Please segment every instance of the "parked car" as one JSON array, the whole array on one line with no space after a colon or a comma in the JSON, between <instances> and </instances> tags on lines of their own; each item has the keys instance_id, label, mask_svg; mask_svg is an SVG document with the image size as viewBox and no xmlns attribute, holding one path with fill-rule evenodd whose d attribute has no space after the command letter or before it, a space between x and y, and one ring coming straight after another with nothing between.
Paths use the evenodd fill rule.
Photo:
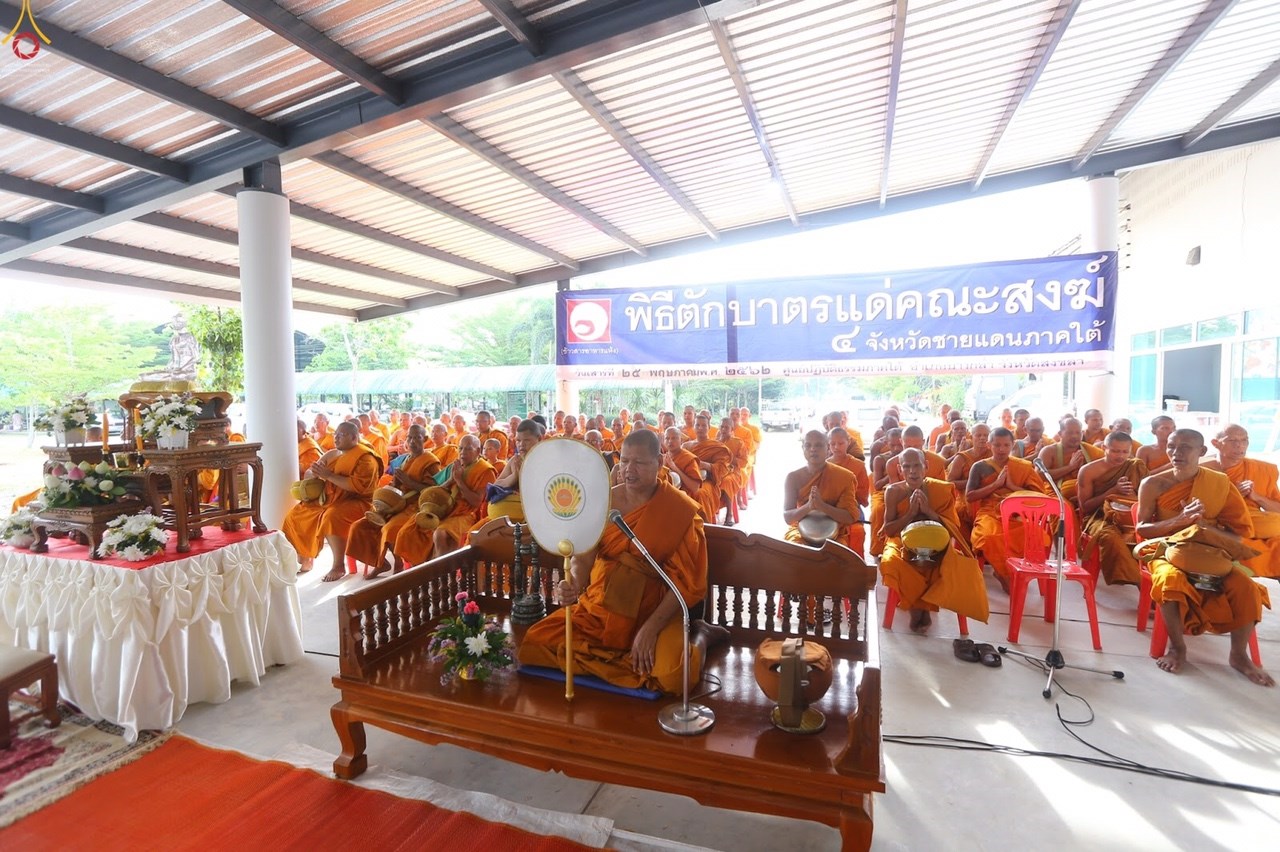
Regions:
<instances>
[{"instance_id":1,"label":"parked car","mask_svg":"<svg viewBox=\"0 0 1280 852\"><path fill-rule=\"evenodd\" d=\"M760 427L765 431L794 431L800 428L800 414L797 410L789 406L766 403L762 408L759 415Z\"/></svg>"}]
</instances>

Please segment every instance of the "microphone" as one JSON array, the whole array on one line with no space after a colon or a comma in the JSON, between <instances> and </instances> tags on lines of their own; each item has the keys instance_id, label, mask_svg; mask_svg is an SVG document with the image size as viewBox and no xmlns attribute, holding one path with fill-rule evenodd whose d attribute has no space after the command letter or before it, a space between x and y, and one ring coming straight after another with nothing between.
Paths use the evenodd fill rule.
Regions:
<instances>
[{"instance_id":1,"label":"microphone","mask_svg":"<svg viewBox=\"0 0 1280 852\"><path fill-rule=\"evenodd\" d=\"M1052 479L1046 466L1041 459L1037 458L1033 460L1033 465L1038 472L1047 480L1052 480Z\"/></svg>"},{"instance_id":2,"label":"microphone","mask_svg":"<svg viewBox=\"0 0 1280 852\"><path fill-rule=\"evenodd\" d=\"M625 521L621 512L616 509L612 509L608 514L608 521L612 523L630 540L636 541L636 536L634 532Z\"/></svg>"}]
</instances>

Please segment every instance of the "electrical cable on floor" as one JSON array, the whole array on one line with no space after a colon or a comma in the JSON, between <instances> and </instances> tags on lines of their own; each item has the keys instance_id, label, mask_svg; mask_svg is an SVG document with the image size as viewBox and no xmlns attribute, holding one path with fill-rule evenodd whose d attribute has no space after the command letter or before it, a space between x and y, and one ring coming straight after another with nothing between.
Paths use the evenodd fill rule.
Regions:
<instances>
[{"instance_id":1,"label":"electrical cable on floor","mask_svg":"<svg viewBox=\"0 0 1280 852\"><path fill-rule=\"evenodd\" d=\"M713 687L706 690L690 696L688 701L693 701L713 695L721 691L723 685L721 681L717 676L710 673L704 672L703 679L711 683Z\"/></svg>"},{"instance_id":2,"label":"electrical cable on floor","mask_svg":"<svg viewBox=\"0 0 1280 852\"><path fill-rule=\"evenodd\" d=\"M336 658L338 658L340 654L327 652L319 651L308 650L304 649L304 653L306 654Z\"/></svg>"},{"instance_id":3,"label":"electrical cable on floor","mask_svg":"<svg viewBox=\"0 0 1280 852\"><path fill-rule=\"evenodd\" d=\"M1108 752L1086 741L1074 729L1092 724L1096 717L1088 700L1064 688L1059 680L1054 683L1066 695L1081 702L1087 711L1087 719L1069 719L1063 715L1060 703L1055 703L1055 712L1060 723L1068 734L1088 748L1105 756L1105 759L1075 754L1027 749L1022 747L988 743L983 741L938 735L884 735L884 741L903 745L967 751L982 751L1017 756L1050 758L1181 781L1263 795L1280 796L1280 789L1268 788L1209 778L1177 770L1149 766ZM1028 664L1036 665L1047 675L1049 667L1043 661L1027 660Z\"/></svg>"}]
</instances>

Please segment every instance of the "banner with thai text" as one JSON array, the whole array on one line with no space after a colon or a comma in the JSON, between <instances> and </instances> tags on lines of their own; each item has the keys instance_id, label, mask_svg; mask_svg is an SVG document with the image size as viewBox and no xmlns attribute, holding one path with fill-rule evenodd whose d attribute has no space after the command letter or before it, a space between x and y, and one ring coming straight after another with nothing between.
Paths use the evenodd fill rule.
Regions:
<instances>
[{"instance_id":1,"label":"banner with thai text","mask_svg":"<svg viewBox=\"0 0 1280 852\"><path fill-rule=\"evenodd\" d=\"M1097 253L878 274L756 281L684 287L566 291L557 294L557 362L565 378L666 378L771 377L934 372L1016 371L1109 368L1113 341L1117 259L1114 252Z\"/></svg>"}]
</instances>

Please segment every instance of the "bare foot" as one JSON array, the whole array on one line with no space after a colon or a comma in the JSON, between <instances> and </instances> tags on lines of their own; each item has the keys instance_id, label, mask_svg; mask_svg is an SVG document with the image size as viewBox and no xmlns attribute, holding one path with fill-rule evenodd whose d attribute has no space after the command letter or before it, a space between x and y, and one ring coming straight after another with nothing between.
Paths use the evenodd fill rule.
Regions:
<instances>
[{"instance_id":1,"label":"bare foot","mask_svg":"<svg viewBox=\"0 0 1280 852\"><path fill-rule=\"evenodd\" d=\"M297 572L299 575L304 574L310 571L314 564L314 559L304 557L299 559L299 569Z\"/></svg>"},{"instance_id":2,"label":"bare foot","mask_svg":"<svg viewBox=\"0 0 1280 852\"><path fill-rule=\"evenodd\" d=\"M334 582L343 579L345 573L342 567L338 566L333 568L321 578L321 582Z\"/></svg>"},{"instance_id":3,"label":"bare foot","mask_svg":"<svg viewBox=\"0 0 1280 852\"><path fill-rule=\"evenodd\" d=\"M373 568L373 570L367 574L366 579L373 579L393 569L385 560L384 562Z\"/></svg>"},{"instance_id":4,"label":"bare foot","mask_svg":"<svg viewBox=\"0 0 1280 852\"><path fill-rule=\"evenodd\" d=\"M1010 594L1010 587L1008 579L1002 574L995 570L994 574L1002 589L1005 594Z\"/></svg>"},{"instance_id":5,"label":"bare foot","mask_svg":"<svg viewBox=\"0 0 1280 852\"><path fill-rule=\"evenodd\" d=\"M1244 675L1252 682L1261 685L1270 687L1275 685L1274 679L1269 673L1253 664L1252 660L1246 655L1240 655L1230 654L1229 659L1230 666Z\"/></svg>"},{"instance_id":6,"label":"bare foot","mask_svg":"<svg viewBox=\"0 0 1280 852\"><path fill-rule=\"evenodd\" d=\"M931 618L928 610L911 610L912 614L910 624L910 629L917 634L926 634L931 624Z\"/></svg>"},{"instance_id":7,"label":"bare foot","mask_svg":"<svg viewBox=\"0 0 1280 852\"><path fill-rule=\"evenodd\" d=\"M1186 653L1185 648L1181 649L1170 648L1169 652L1157 660L1157 665L1161 670L1172 673L1178 673L1186 660Z\"/></svg>"}]
</instances>

